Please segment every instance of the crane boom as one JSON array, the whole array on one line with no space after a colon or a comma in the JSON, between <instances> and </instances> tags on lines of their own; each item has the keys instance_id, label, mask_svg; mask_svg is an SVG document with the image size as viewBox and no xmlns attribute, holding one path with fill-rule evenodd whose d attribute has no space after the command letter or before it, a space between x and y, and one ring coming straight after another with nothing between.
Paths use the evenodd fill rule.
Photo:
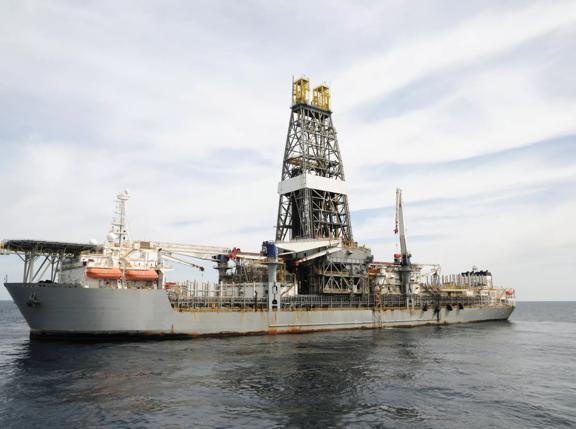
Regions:
<instances>
[{"instance_id":1,"label":"crane boom","mask_svg":"<svg viewBox=\"0 0 576 429\"><path fill-rule=\"evenodd\" d=\"M400 269L402 292L408 297L412 294L411 281L411 273L412 269L411 264L411 255L408 250L403 212L402 191L401 189L397 188L396 193L396 207L395 230L394 232L399 235L401 254L401 265Z\"/></svg>"},{"instance_id":2,"label":"crane boom","mask_svg":"<svg viewBox=\"0 0 576 429\"><path fill-rule=\"evenodd\" d=\"M150 242L149 244L150 248L156 249L174 254L212 261L214 257L223 254L228 254L233 250L228 248L214 246L194 245L177 243L155 242Z\"/></svg>"},{"instance_id":3,"label":"crane boom","mask_svg":"<svg viewBox=\"0 0 576 429\"><path fill-rule=\"evenodd\" d=\"M410 263L410 255L408 251L403 212L402 191L401 189L397 188L396 193L396 206L395 233L399 235L400 246L403 264L408 266Z\"/></svg>"},{"instance_id":4,"label":"crane boom","mask_svg":"<svg viewBox=\"0 0 576 429\"><path fill-rule=\"evenodd\" d=\"M175 256L172 252L162 251L160 252L159 252L163 259L167 259L175 262L190 266L191 267L197 269L204 272L205 268L204 267L193 263L184 259Z\"/></svg>"}]
</instances>

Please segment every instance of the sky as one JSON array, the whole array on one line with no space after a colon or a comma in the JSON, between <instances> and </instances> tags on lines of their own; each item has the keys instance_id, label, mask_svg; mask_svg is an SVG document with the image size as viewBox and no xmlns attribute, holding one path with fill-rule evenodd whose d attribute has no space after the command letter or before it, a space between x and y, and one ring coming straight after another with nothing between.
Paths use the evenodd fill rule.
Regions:
<instances>
[{"instance_id":1,"label":"sky","mask_svg":"<svg viewBox=\"0 0 576 429\"><path fill-rule=\"evenodd\" d=\"M399 247L393 233L395 188L403 188L409 246L414 262L442 264L444 274L466 271L473 266L492 271L496 285L515 289L519 300L576 300L576 2L548 0L296 1L44 1L2 0L0 8L0 239L23 238L86 242L91 239L103 241L110 227L115 195L126 188L131 194L128 209L130 232L135 239L229 246L257 252L263 240L273 239L278 205L277 189L290 112L292 77L308 76L313 86L325 82L331 87L331 107L344 162L355 241L370 246L377 260L389 260ZM21 278L21 264L15 256L0 255L0 276L14 282ZM0 289L0 299L9 299L6 289Z\"/></svg>"}]
</instances>

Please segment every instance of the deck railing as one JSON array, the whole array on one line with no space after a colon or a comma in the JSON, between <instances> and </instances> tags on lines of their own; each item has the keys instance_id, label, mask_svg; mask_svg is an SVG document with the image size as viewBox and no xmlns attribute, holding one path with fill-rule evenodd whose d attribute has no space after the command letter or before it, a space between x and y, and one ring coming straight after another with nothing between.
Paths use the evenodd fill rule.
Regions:
<instances>
[{"instance_id":1,"label":"deck railing","mask_svg":"<svg viewBox=\"0 0 576 429\"><path fill-rule=\"evenodd\" d=\"M444 296L413 296L409 301L406 296L396 295L297 295L299 296L283 297L280 303L280 308L287 311L294 310L334 309L338 308L349 309L377 309L424 308L435 309L445 307L463 308L467 306L489 306L507 304L512 304L514 301L504 298L497 298L486 296L465 297L459 296L450 297ZM181 311L226 309L233 310L251 310L255 311L268 309L268 297L262 297L183 297L171 296L170 300L173 307Z\"/></svg>"}]
</instances>

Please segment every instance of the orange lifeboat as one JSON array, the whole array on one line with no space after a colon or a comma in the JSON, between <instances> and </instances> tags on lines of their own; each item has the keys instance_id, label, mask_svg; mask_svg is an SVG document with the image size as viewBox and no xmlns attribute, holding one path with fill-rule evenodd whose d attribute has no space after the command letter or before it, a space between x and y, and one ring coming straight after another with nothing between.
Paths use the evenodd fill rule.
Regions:
<instances>
[{"instance_id":1,"label":"orange lifeboat","mask_svg":"<svg viewBox=\"0 0 576 429\"><path fill-rule=\"evenodd\" d=\"M153 270L125 270L125 276L126 280L137 281L156 281L159 277L157 272Z\"/></svg>"},{"instance_id":2,"label":"orange lifeboat","mask_svg":"<svg viewBox=\"0 0 576 429\"><path fill-rule=\"evenodd\" d=\"M86 269L86 275L90 278L96 279L113 280L117 280L121 278L121 272L119 268L106 268L94 267L90 267Z\"/></svg>"}]
</instances>

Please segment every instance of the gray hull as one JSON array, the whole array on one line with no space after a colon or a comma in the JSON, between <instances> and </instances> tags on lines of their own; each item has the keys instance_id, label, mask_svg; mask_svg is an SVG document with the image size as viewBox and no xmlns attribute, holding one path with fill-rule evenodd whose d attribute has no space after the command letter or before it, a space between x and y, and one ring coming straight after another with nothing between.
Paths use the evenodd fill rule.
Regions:
<instances>
[{"instance_id":1,"label":"gray hull","mask_svg":"<svg viewBox=\"0 0 576 429\"><path fill-rule=\"evenodd\" d=\"M165 290L112 289L91 289L54 285L44 286L36 284L6 283L6 287L29 325L32 336L201 336L271 334L347 329L398 327L410 327L426 325L464 323L508 319L514 309L512 305L506 304L471 306L449 310L443 307L437 314L431 308L426 311L419 309L326 309L269 311L265 310L254 311L224 310L176 311L172 307Z\"/></svg>"}]
</instances>

